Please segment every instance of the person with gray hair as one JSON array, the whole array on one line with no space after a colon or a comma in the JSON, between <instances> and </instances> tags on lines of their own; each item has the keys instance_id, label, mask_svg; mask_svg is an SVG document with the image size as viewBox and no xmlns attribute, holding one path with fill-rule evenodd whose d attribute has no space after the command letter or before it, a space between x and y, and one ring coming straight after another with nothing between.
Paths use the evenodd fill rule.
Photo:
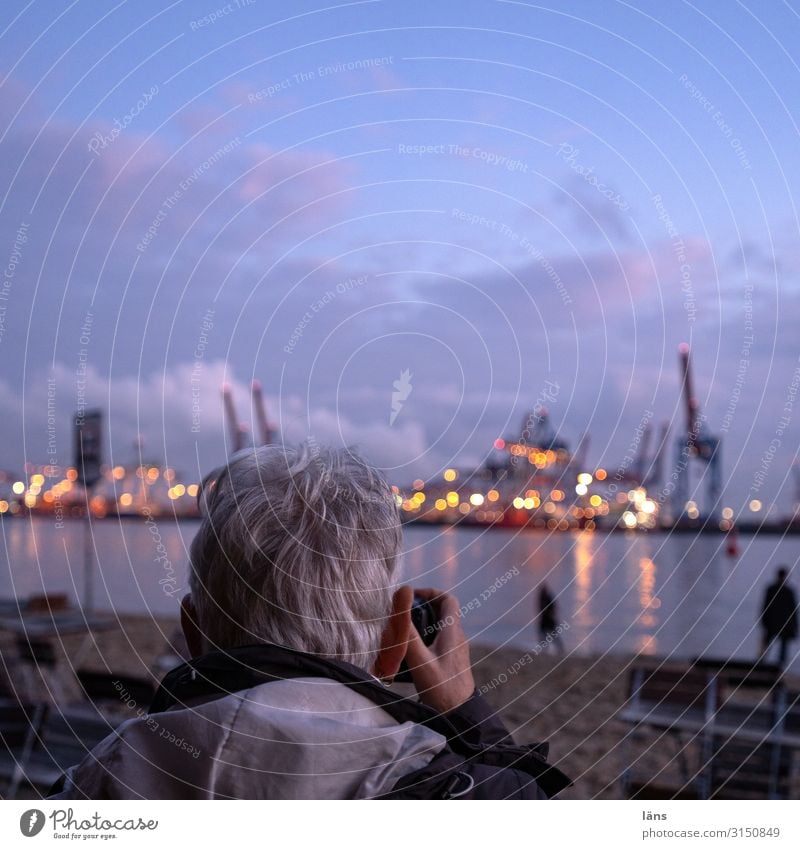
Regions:
<instances>
[{"instance_id":1,"label":"person with gray hair","mask_svg":"<svg viewBox=\"0 0 800 849\"><path fill-rule=\"evenodd\" d=\"M382 475L351 450L330 450L308 442L296 448L273 445L244 449L204 480L198 496L203 521L190 547L190 592L181 603L182 627L193 659L167 674L148 713L128 721L69 772L54 798L265 798L298 799L400 798L550 798L571 783L546 760L546 743L518 747L476 690L456 597L433 589L418 590L396 585L402 539L397 497ZM434 636L426 641L411 622L415 602L436 612ZM408 668L419 698L403 698L391 687L404 662Z\"/></svg>"}]
</instances>

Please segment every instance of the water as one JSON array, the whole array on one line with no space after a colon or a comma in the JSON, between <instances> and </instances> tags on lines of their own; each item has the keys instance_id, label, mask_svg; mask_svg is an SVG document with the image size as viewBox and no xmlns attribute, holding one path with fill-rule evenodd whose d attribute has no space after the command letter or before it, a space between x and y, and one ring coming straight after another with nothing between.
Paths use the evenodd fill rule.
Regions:
<instances>
[{"instance_id":1,"label":"water","mask_svg":"<svg viewBox=\"0 0 800 849\"><path fill-rule=\"evenodd\" d=\"M557 618L565 627L563 637L568 649L581 652L632 651L685 658L702 653L750 658L757 651L759 636L757 622L763 590L779 564L794 565L800 555L800 539L742 536L740 556L726 557L723 536L556 533L412 526L405 529L404 579L418 586L432 586L454 591L466 608L462 623L471 639L530 648L538 642L534 621L538 585L545 580L557 598ZM197 528L197 522L108 520L93 522L92 537L97 556L94 591L96 609L127 613L178 614L178 603L186 588L187 548ZM59 531L49 518L3 520L1 524L0 597L64 591L74 599L82 598L84 526L76 521ZM800 659L794 659L793 668L800 672Z\"/></svg>"}]
</instances>

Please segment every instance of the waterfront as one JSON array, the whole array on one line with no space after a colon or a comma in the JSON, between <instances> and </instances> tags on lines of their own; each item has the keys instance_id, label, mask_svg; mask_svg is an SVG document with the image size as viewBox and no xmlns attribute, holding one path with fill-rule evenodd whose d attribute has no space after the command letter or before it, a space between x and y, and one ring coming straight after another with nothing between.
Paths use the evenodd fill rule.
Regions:
<instances>
[{"instance_id":1,"label":"waterfront","mask_svg":"<svg viewBox=\"0 0 800 849\"><path fill-rule=\"evenodd\" d=\"M603 653L669 655L684 659L701 653L752 658L758 646L757 616L763 591L779 563L794 565L800 553L798 537L742 535L738 557L726 556L724 536L652 533L545 532L406 526L403 578L418 586L436 586L455 591L465 609L463 621L468 634L478 642L532 649L538 641L533 622L538 585L544 580L556 596L566 649L583 654ZM94 590L95 608L124 614L149 613L159 616L177 616L179 599L186 590L187 551L198 522L123 520L106 519L92 523L92 536L97 556ZM58 530L51 519L39 517L3 521L0 561L0 597L24 596L44 592L65 592L77 600L83 591L83 523L75 521Z\"/></svg>"}]
</instances>

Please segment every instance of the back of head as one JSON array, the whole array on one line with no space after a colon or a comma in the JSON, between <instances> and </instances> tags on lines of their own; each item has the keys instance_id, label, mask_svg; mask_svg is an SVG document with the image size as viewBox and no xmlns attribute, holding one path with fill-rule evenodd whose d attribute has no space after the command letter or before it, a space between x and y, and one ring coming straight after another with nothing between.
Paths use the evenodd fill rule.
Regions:
<instances>
[{"instance_id":1,"label":"back of head","mask_svg":"<svg viewBox=\"0 0 800 849\"><path fill-rule=\"evenodd\" d=\"M777 581L782 584L785 583L788 576L788 570L784 565L778 568L776 575Z\"/></svg>"},{"instance_id":2,"label":"back of head","mask_svg":"<svg viewBox=\"0 0 800 849\"><path fill-rule=\"evenodd\" d=\"M204 480L200 496L202 523L191 545L190 588L199 626L209 650L263 642L278 644L324 657L347 661L369 670L372 666L391 605L401 537L398 511L394 496L384 477L350 450L331 450L304 443L297 448L271 445L243 450Z\"/></svg>"}]
</instances>

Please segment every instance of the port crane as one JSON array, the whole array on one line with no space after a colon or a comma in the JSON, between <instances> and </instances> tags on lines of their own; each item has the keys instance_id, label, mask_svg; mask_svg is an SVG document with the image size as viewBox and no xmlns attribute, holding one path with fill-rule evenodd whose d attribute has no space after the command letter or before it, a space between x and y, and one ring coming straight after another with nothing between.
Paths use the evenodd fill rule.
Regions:
<instances>
[{"instance_id":1,"label":"port crane","mask_svg":"<svg viewBox=\"0 0 800 849\"><path fill-rule=\"evenodd\" d=\"M265 404L260 381L254 380L251 385L251 393L252 401L261 441L260 445L269 445L275 442L276 431L270 424L267 417Z\"/></svg>"},{"instance_id":2,"label":"port crane","mask_svg":"<svg viewBox=\"0 0 800 849\"><path fill-rule=\"evenodd\" d=\"M673 495L673 510L676 522L685 519L688 497L690 460L699 460L707 466L707 494L709 503L708 516L713 518L717 515L721 484L721 438L706 432L699 403L694 394L690 356L690 346L683 342L679 347L678 352L682 376L682 391L685 403L686 419L686 430L675 440L676 455L674 472L676 476L676 483Z\"/></svg>"},{"instance_id":3,"label":"port crane","mask_svg":"<svg viewBox=\"0 0 800 849\"><path fill-rule=\"evenodd\" d=\"M663 484L663 476L665 461L665 455L668 450L669 433L670 425L668 421L662 423L656 449L649 465L644 472L643 485L647 487L659 486Z\"/></svg>"},{"instance_id":4,"label":"port crane","mask_svg":"<svg viewBox=\"0 0 800 849\"><path fill-rule=\"evenodd\" d=\"M250 430L247 424L238 420L232 390L228 384L223 384L222 393L225 415L230 436L231 452L236 453L249 445L251 441L249 437ZM276 429L271 426L267 417L266 408L260 381L254 380L251 385L251 397L257 428L252 441L252 445L268 445L275 442Z\"/></svg>"}]
</instances>

